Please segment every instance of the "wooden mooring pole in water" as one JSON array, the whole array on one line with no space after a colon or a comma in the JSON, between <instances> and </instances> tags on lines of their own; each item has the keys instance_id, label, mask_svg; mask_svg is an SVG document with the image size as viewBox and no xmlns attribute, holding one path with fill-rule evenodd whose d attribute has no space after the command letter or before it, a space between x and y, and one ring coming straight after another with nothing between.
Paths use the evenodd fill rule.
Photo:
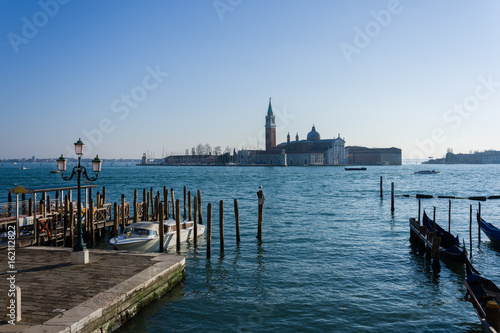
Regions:
<instances>
[{"instance_id":1,"label":"wooden mooring pole in water","mask_svg":"<svg viewBox=\"0 0 500 333\"><path fill-rule=\"evenodd\" d=\"M179 252L180 252L181 241L181 237L180 232L181 234L180 223L180 202L178 198L175 203L176 209L175 213L176 227L176 251Z\"/></svg>"},{"instance_id":2,"label":"wooden mooring pole in water","mask_svg":"<svg viewBox=\"0 0 500 333\"><path fill-rule=\"evenodd\" d=\"M208 203L207 208L207 251L206 249L207 258L208 260L211 256L211 244L212 224L212 207L211 203Z\"/></svg>"},{"instance_id":3,"label":"wooden mooring pole in water","mask_svg":"<svg viewBox=\"0 0 500 333\"><path fill-rule=\"evenodd\" d=\"M449 201L449 205L448 220L448 232L452 233L451 232L451 198Z\"/></svg>"},{"instance_id":4,"label":"wooden mooring pole in water","mask_svg":"<svg viewBox=\"0 0 500 333\"><path fill-rule=\"evenodd\" d=\"M394 182L391 182L391 212L395 211L394 210Z\"/></svg>"},{"instance_id":5,"label":"wooden mooring pole in water","mask_svg":"<svg viewBox=\"0 0 500 333\"><path fill-rule=\"evenodd\" d=\"M175 205L174 190L175 189L171 188L171 194L172 210L172 218L175 219L176 219L176 210Z\"/></svg>"},{"instance_id":6,"label":"wooden mooring pole in water","mask_svg":"<svg viewBox=\"0 0 500 333\"><path fill-rule=\"evenodd\" d=\"M219 223L220 243L220 252L223 253L224 253L224 209L223 200L220 200L219 207Z\"/></svg>"},{"instance_id":7,"label":"wooden mooring pole in water","mask_svg":"<svg viewBox=\"0 0 500 333\"><path fill-rule=\"evenodd\" d=\"M472 258L472 214L473 208L472 210L472 205L470 205L470 222L469 231L470 247L470 258Z\"/></svg>"},{"instance_id":8,"label":"wooden mooring pole in water","mask_svg":"<svg viewBox=\"0 0 500 333\"><path fill-rule=\"evenodd\" d=\"M258 230L256 239L257 238L260 242L262 239L262 231L263 213L264 195L262 189L259 189L258 193L257 191L258 201Z\"/></svg>"},{"instance_id":9,"label":"wooden mooring pole in water","mask_svg":"<svg viewBox=\"0 0 500 333\"><path fill-rule=\"evenodd\" d=\"M198 204L198 216L199 224L203 224L202 209L202 202L201 191L199 190L197 190Z\"/></svg>"},{"instance_id":10,"label":"wooden mooring pole in water","mask_svg":"<svg viewBox=\"0 0 500 333\"><path fill-rule=\"evenodd\" d=\"M194 243L196 246L197 242L198 233L197 226L197 198L198 197L194 196L193 207L193 223L194 239Z\"/></svg>"},{"instance_id":11,"label":"wooden mooring pole in water","mask_svg":"<svg viewBox=\"0 0 500 333\"><path fill-rule=\"evenodd\" d=\"M192 204L191 193L192 192L188 191L188 220L191 221L192 219Z\"/></svg>"},{"instance_id":12,"label":"wooden mooring pole in water","mask_svg":"<svg viewBox=\"0 0 500 333\"><path fill-rule=\"evenodd\" d=\"M186 220L187 218L187 189L185 185L183 188L183 209L183 219Z\"/></svg>"},{"instance_id":13,"label":"wooden mooring pole in water","mask_svg":"<svg viewBox=\"0 0 500 333\"><path fill-rule=\"evenodd\" d=\"M164 212L162 203L160 201L158 210L159 212L159 252L162 253L164 252Z\"/></svg>"},{"instance_id":14,"label":"wooden mooring pole in water","mask_svg":"<svg viewBox=\"0 0 500 333\"><path fill-rule=\"evenodd\" d=\"M480 246L481 238L481 229L480 225L481 211L481 204L479 201L478 212L478 246Z\"/></svg>"},{"instance_id":15,"label":"wooden mooring pole in water","mask_svg":"<svg viewBox=\"0 0 500 333\"><path fill-rule=\"evenodd\" d=\"M235 218L236 236L236 242L238 243L240 242L240 238L239 221L239 215L237 199L234 199L234 210Z\"/></svg>"},{"instance_id":16,"label":"wooden mooring pole in water","mask_svg":"<svg viewBox=\"0 0 500 333\"><path fill-rule=\"evenodd\" d=\"M380 197L383 198L383 176L380 176Z\"/></svg>"}]
</instances>

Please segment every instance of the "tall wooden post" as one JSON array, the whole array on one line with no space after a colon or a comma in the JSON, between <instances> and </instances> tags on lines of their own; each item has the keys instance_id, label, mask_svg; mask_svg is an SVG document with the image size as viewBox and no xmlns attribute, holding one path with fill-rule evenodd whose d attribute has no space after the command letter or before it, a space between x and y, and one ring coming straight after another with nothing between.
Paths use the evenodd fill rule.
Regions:
<instances>
[{"instance_id":1,"label":"tall wooden post","mask_svg":"<svg viewBox=\"0 0 500 333\"><path fill-rule=\"evenodd\" d=\"M219 222L220 242L220 252L223 253L224 253L224 209L223 200L220 200L219 207Z\"/></svg>"},{"instance_id":2,"label":"tall wooden post","mask_svg":"<svg viewBox=\"0 0 500 333\"><path fill-rule=\"evenodd\" d=\"M202 207L202 202L201 191L199 190L197 191L198 203L198 214L199 224L203 224Z\"/></svg>"},{"instance_id":3,"label":"tall wooden post","mask_svg":"<svg viewBox=\"0 0 500 333\"><path fill-rule=\"evenodd\" d=\"M239 243L240 241L239 221L239 215L237 199L234 199L234 212L235 216L236 234L236 242Z\"/></svg>"},{"instance_id":4,"label":"tall wooden post","mask_svg":"<svg viewBox=\"0 0 500 333\"><path fill-rule=\"evenodd\" d=\"M193 215L193 224L194 240L194 244L197 244L198 231L197 228L197 198L198 197L194 196Z\"/></svg>"},{"instance_id":5,"label":"tall wooden post","mask_svg":"<svg viewBox=\"0 0 500 333\"><path fill-rule=\"evenodd\" d=\"M13 200L12 197L12 193L8 192L8 201L7 212L8 216L11 216L12 214L12 204Z\"/></svg>"},{"instance_id":6,"label":"tall wooden post","mask_svg":"<svg viewBox=\"0 0 500 333\"><path fill-rule=\"evenodd\" d=\"M191 221L192 219L192 206L191 193L192 192L188 191L188 220Z\"/></svg>"},{"instance_id":7,"label":"tall wooden post","mask_svg":"<svg viewBox=\"0 0 500 333\"><path fill-rule=\"evenodd\" d=\"M383 176L380 176L380 197L383 198Z\"/></svg>"},{"instance_id":8,"label":"tall wooden post","mask_svg":"<svg viewBox=\"0 0 500 333\"><path fill-rule=\"evenodd\" d=\"M101 206L102 208L105 205L106 201L106 190L105 186L103 186L102 190L101 201L102 199Z\"/></svg>"},{"instance_id":9,"label":"tall wooden post","mask_svg":"<svg viewBox=\"0 0 500 333\"><path fill-rule=\"evenodd\" d=\"M207 208L207 248L206 252L207 254L207 258L208 260L211 256L211 244L212 224L212 207L211 203L208 203Z\"/></svg>"},{"instance_id":10,"label":"tall wooden post","mask_svg":"<svg viewBox=\"0 0 500 333\"><path fill-rule=\"evenodd\" d=\"M451 198L449 201L449 205L448 220L448 232L452 233L451 232Z\"/></svg>"},{"instance_id":11,"label":"tall wooden post","mask_svg":"<svg viewBox=\"0 0 500 333\"><path fill-rule=\"evenodd\" d=\"M138 222L139 221L139 217L138 200L138 192L136 188L134 191L133 207L134 215L134 222Z\"/></svg>"},{"instance_id":12,"label":"tall wooden post","mask_svg":"<svg viewBox=\"0 0 500 333\"><path fill-rule=\"evenodd\" d=\"M114 206L114 216L113 233L113 237L115 237L118 235L119 217L119 210L118 205L115 201ZM124 230L121 231L124 232Z\"/></svg>"},{"instance_id":13,"label":"tall wooden post","mask_svg":"<svg viewBox=\"0 0 500 333\"><path fill-rule=\"evenodd\" d=\"M187 191L186 186L184 186L183 191L183 206L184 210L183 215L183 219L186 220L187 218Z\"/></svg>"},{"instance_id":14,"label":"tall wooden post","mask_svg":"<svg viewBox=\"0 0 500 333\"><path fill-rule=\"evenodd\" d=\"M164 203L165 215L165 219L169 220L170 218L169 205L170 207L169 196L169 192L167 187L165 185L164 187Z\"/></svg>"},{"instance_id":15,"label":"tall wooden post","mask_svg":"<svg viewBox=\"0 0 500 333\"><path fill-rule=\"evenodd\" d=\"M418 221L420 225L421 208L421 199L418 199Z\"/></svg>"},{"instance_id":16,"label":"tall wooden post","mask_svg":"<svg viewBox=\"0 0 500 333\"><path fill-rule=\"evenodd\" d=\"M174 190L175 189L171 188L171 194L172 210L172 218L175 219L176 219L176 212L175 203Z\"/></svg>"},{"instance_id":17,"label":"tall wooden post","mask_svg":"<svg viewBox=\"0 0 500 333\"><path fill-rule=\"evenodd\" d=\"M155 211L155 207L153 195L153 188L151 187L149 192L149 196L151 211L151 216L154 221L156 217Z\"/></svg>"},{"instance_id":18,"label":"tall wooden post","mask_svg":"<svg viewBox=\"0 0 500 333\"><path fill-rule=\"evenodd\" d=\"M470 222L469 231L470 247L470 258L472 258L472 205L470 205Z\"/></svg>"},{"instance_id":19,"label":"tall wooden post","mask_svg":"<svg viewBox=\"0 0 500 333\"><path fill-rule=\"evenodd\" d=\"M149 221L149 212L148 197L145 187L143 190L143 213L142 220L145 221Z\"/></svg>"},{"instance_id":20,"label":"tall wooden post","mask_svg":"<svg viewBox=\"0 0 500 333\"><path fill-rule=\"evenodd\" d=\"M481 204L479 201L478 214L478 246L480 246L481 238L481 229L480 225L481 213Z\"/></svg>"},{"instance_id":21,"label":"tall wooden post","mask_svg":"<svg viewBox=\"0 0 500 333\"><path fill-rule=\"evenodd\" d=\"M394 210L394 182L391 182L391 212L395 211Z\"/></svg>"},{"instance_id":22,"label":"tall wooden post","mask_svg":"<svg viewBox=\"0 0 500 333\"><path fill-rule=\"evenodd\" d=\"M260 242L262 239L262 229L263 213L264 195L262 189L259 189L258 193L257 191L258 203L258 230L256 239L257 238Z\"/></svg>"},{"instance_id":23,"label":"tall wooden post","mask_svg":"<svg viewBox=\"0 0 500 333\"><path fill-rule=\"evenodd\" d=\"M178 198L175 203L176 207L176 213L175 211L176 221L176 248L177 252L180 252L181 242L181 237L180 232L181 234L180 219L180 202Z\"/></svg>"},{"instance_id":24,"label":"tall wooden post","mask_svg":"<svg viewBox=\"0 0 500 333\"><path fill-rule=\"evenodd\" d=\"M164 212L162 203L160 201L158 209L159 217L159 252L162 253L164 252Z\"/></svg>"},{"instance_id":25,"label":"tall wooden post","mask_svg":"<svg viewBox=\"0 0 500 333\"><path fill-rule=\"evenodd\" d=\"M433 212L433 222L434 220L433 224L434 222L433 227L433 231L435 235L436 233L436 208L434 205Z\"/></svg>"},{"instance_id":26,"label":"tall wooden post","mask_svg":"<svg viewBox=\"0 0 500 333\"><path fill-rule=\"evenodd\" d=\"M123 193L121 196L121 220L122 230L124 231L126 227L125 207L125 196Z\"/></svg>"}]
</instances>

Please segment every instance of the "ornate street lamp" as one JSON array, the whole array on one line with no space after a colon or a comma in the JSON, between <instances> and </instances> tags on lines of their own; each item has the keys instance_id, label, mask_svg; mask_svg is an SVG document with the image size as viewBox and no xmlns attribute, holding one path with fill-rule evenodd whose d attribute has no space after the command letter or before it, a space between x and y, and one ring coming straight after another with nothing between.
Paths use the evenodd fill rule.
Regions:
<instances>
[{"instance_id":1,"label":"ornate street lamp","mask_svg":"<svg viewBox=\"0 0 500 333\"><path fill-rule=\"evenodd\" d=\"M83 240L83 233L81 211L82 213L81 204L81 184L82 174L89 181L94 181L98 179L98 174L101 170L101 166L102 162L97 155L92 161L93 170L95 173L95 177L89 177L85 167L81 166L81 157L83 154L84 143L79 139L75 144L75 152L78 156L78 166L74 167L70 176L63 176L66 169L67 159L62 156L57 161L58 165L58 169L61 173L63 180L70 181L76 174L77 178L77 229L75 233L76 239L73 249L73 252L85 251L86 247Z\"/></svg>"}]
</instances>

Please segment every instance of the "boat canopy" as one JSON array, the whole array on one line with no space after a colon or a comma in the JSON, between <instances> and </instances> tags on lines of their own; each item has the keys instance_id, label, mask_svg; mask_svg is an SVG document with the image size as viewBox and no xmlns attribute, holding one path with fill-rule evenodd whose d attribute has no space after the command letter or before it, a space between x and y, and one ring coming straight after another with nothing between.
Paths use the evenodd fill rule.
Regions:
<instances>
[{"instance_id":1,"label":"boat canopy","mask_svg":"<svg viewBox=\"0 0 500 333\"><path fill-rule=\"evenodd\" d=\"M158 226L159 226L158 222L148 222L144 221L142 222L138 222L132 223L126 227L131 228L133 228L151 230L158 231Z\"/></svg>"}]
</instances>

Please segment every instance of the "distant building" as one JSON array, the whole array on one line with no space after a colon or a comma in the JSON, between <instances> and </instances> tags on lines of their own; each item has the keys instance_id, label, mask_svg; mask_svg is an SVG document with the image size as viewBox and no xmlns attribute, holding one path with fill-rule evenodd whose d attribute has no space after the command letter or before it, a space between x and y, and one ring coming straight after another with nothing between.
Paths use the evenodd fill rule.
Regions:
<instances>
[{"instance_id":1,"label":"distant building","mask_svg":"<svg viewBox=\"0 0 500 333\"><path fill-rule=\"evenodd\" d=\"M287 135L287 141L276 145L276 128L275 119L270 98L268 109L266 116L265 132L266 142L266 150L242 150L238 152L238 164L243 165L274 165L278 166L319 165L338 165L347 163L347 155L344 147L345 143L344 139L340 138L326 139L322 140L314 125L308 134L306 140L299 140L298 132L295 141L290 141L290 134Z\"/></svg>"},{"instance_id":2,"label":"distant building","mask_svg":"<svg viewBox=\"0 0 500 333\"><path fill-rule=\"evenodd\" d=\"M456 154L452 153L451 151L447 153L443 163L450 164L496 164L500 163L500 151L489 150L489 151L471 153L469 154L464 154L460 153ZM428 162L432 163L431 161Z\"/></svg>"},{"instance_id":3,"label":"distant building","mask_svg":"<svg viewBox=\"0 0 500 333\"><path fill-rule=\"evenodd\" d=\"M348 163L355 165L402 165L402 153L401 149L392 147L393 148L370 148L355 146L345 147L348 152Z\"/></svg>"}]
</instances>

